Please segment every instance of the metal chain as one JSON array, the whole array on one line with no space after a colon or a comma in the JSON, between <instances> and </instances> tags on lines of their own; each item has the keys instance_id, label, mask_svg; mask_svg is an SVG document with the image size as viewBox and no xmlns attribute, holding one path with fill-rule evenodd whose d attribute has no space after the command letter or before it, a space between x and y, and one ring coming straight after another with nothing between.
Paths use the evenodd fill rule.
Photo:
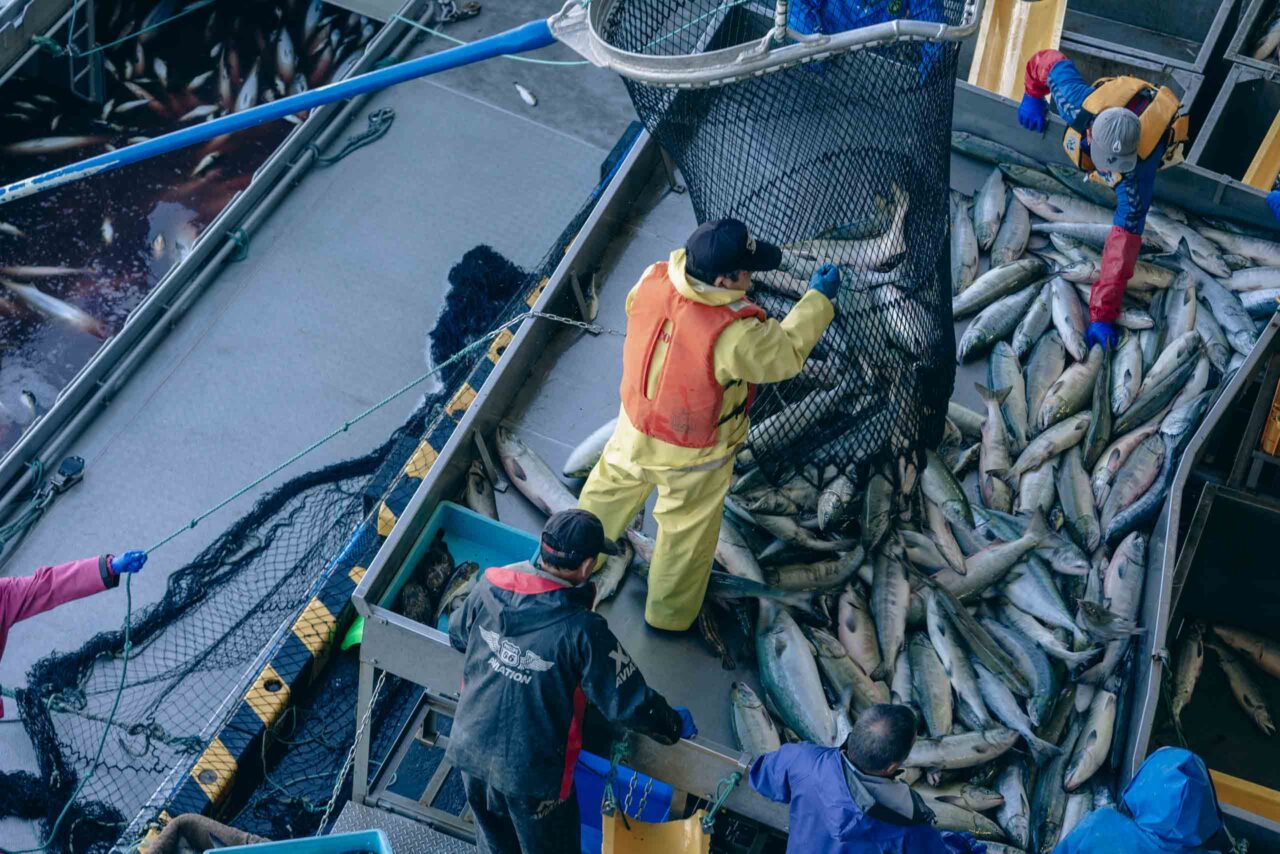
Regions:
<instances>
[{"instance_id":1,"label":"metal chain","mask_svg":"<svg viewBox=\"0 0 1280 854\"><path fill-rule=\"evenodd\" d=\"M623 808L624 814L631 815L636 815L630 811L636 786L636 774L633 770L629 779L628 788L624 801Z\"/></svg>"},{"instance_id":2,"label":"metal chain","mask_svg":"<svg viewBox=\"0 0 1280 854\"><path fill-rule=\"evenodd\" d=\"M647 805L647 802L653 788L654 782L653 777L647 777L646 783L642 793L639 805L635 814L635 818L642 818ZM632 780L634 780L634 771Z\"/></svg>"},{"instance_id":3,"label":"metal chain","mask_svg":"<svg viewBox=\"0 0 1280 854\"><path fill-rule=\"evenodd\" d=\"M625 337L626 332L602 326L597 324L539 311L531 311L522 314L521 318L528 317L539 318L549 320L597 334L602 333L621 337Z\"/></svg>"},{"instance_id":4,"label":"metal chain","mask_svg":"<svg viewBox=\"0 0 1280 854\"><path fill-rule=\"evenodd\" d=\"M318 826L318 833L323 831L338 800L342 786L354 760L357 748L361 738L369 722L379 694L386 679L387 671L383 670L374 687L367 707L358 727L351 747L344 762L343 766L335 782L330 799L325 809Z\"/></svg>"}]
</instances>

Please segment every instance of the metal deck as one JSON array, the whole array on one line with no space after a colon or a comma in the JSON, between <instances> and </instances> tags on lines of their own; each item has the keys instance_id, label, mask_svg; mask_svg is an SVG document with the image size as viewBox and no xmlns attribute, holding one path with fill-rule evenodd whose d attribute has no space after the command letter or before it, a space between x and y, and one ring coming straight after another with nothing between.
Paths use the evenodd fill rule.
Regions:
<instances>
[{"instance_id":1,"label":"metal deck","mask_svg":"<svg viewBox=\"0 0 1280 854\"><path fill-rule=\"evenodd\" d=\"M254 237L246 261L227 268L139 370L113 404L69 449L87 460L86 480L55 503L0 574L27 574L38 566L98 553L148 546L424 370L424 344L444 300L446 274L468 249L486 242L518 264L533 267L599 179L599 164L633 116L624 88L614 75L591 68L530 65L500 60L401 86L372 100L349 130L360 132L367 112L388 105L397 111L396 123L386 138L327 169L313 171ZM135 609L159 599L170 572L181 567L267 491L293 475L370 450L399 425L417 401L406 397L156 553L133 587ZM0 670L0 684L22 688L29 665L53 650L74 650L98 631L119 628L125 600L118 593L107 593L24 622L11 634ZM510 0L449 31L468 40L559 9L557 0ZM0 725L0 769L35 769L35 759L21 725ZM22 848L36 841L25 822L0 822L0 846ZM518 78L539 96L538 108L526 108L511 83ZM573 58L558 46L538 55L552 60ZM418 50L438 50L447 44L428 37Z\"/></svg>"}]
</instances>

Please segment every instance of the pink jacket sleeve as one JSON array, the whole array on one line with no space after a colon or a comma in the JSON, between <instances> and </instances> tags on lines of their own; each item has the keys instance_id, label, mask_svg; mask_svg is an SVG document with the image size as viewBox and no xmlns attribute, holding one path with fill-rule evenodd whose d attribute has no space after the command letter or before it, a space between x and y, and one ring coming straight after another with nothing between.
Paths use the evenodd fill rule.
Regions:
<instances>
[{"instance_id":1,"label":"pink jacket sleeve","mask_svg":"<svg viewBox=\"0 0 1280 854\"><path fill-rule=\"evenodd\" d=\"M1024 84L1024 91L1033 97L1040 98L1047 97L1050 93L1048 78L1049 72L1058 62L1068 58L1058 50L1045 49L1038 52L1029 59L1025 67Z\"/></svg>"},{"instance_id":2,"label":"pink jacket sleeve","mask_svg":"<svg viewBox=\"0 0 1280 854\"><path fill-rule=\"evenodd\" d=\"M67 602L85 597L117 585L118 577L110 568L110 556L102 556L83 559L60 565L42 567L30 576L0 578L0 656L2 658L10 627L20 621L47 611ZM0 704L0 718L4 707Z\"/></svg>"}]
</instances>

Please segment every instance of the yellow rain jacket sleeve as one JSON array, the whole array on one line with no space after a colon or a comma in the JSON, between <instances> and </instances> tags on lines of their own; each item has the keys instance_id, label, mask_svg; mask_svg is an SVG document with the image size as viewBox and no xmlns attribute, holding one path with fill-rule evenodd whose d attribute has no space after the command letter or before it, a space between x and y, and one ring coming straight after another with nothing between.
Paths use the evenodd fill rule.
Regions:
<instances>
[{"instance_id":1,"label":"yellow rain jacket sleeve","mask_svg":"<svg viewBox=\"0 0 1280 854\"><path fill-rule=\"evenodd\" d=\"M798 375L810 353L834 317L834 307L825 295L811 290L802 297L783 320L742 319L729 325L721 334L714 347L714 365L717 380L726 387L721 414L726 415L740 409L747 395L747 384L779 382ZM716 444L709 448L682 448L645 435L632 426L620 406L619 424L604 453L616 462L655 470L710 469L726 463L745 440L750 421L744 412L720 425ZM685 252L683 248L671 252L667 273L680 295L707 305L730 305L743 299L742 291L714 287L685 274ZM662 355L656 352L651 368L651 376L662 370ZM629 315L635 292L634 287L626 300Z\"/></svg>"}]
</instances>

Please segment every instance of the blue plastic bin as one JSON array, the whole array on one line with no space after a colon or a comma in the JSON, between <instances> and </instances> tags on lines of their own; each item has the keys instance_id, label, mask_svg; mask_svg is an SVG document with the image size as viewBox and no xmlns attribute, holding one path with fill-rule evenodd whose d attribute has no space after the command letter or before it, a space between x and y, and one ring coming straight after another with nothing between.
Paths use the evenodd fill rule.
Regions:
<instances>
[{"instance_id":1,"label":"blue plastic bin","mask_svg":"<svg viewBox=\"0 0 1280 854\"><path fill-rule=\"evenodd\" d=\"M609 769L610 761L585 751L581 751L575 771L575 783L581 819L581 854L600 854L602 847L602 823L601 806L605 782ZM624 808L631 780L635 777L635 786L631 808L624 810L628 816L650 823L664 822L669 818L673 792L670 785L620 765L617 769L614 790L619 808ZM645 787L652 780L652 785L643 810L639 810Z\"/></svg>"},{"instance_id":2,"label":"blue plastic bin","mask_svg":"<svg viewBox=\"0 0 1280 854\"><path fill-rule=\"evenodd\" d=\"M468 561L475 561L482 570L492 567L507 565L529 559L535 555L539 546L539 537L484 516L452 502L441 502L433 513L400 573L384 595L380 604L384 607L391 607L401 590L428 552L439 530L445 529L445 541L456 564ZM447 631L447 615L443 615L438 629Z\"/></svg>"},{"instance_id":3,"label":"blue plastic bin","mask_svg":"<svg viewBox=\"0 0 1280 854\"><path fill-rule=\"evenodd\" d=\"M393 854L392 849L383 830L371 829L362 831L241 846L233 846L220 850L230 852L254 852L254 854L349 854L349 852L374 852L374 854Z\"/></svg>"}]
</instances>

